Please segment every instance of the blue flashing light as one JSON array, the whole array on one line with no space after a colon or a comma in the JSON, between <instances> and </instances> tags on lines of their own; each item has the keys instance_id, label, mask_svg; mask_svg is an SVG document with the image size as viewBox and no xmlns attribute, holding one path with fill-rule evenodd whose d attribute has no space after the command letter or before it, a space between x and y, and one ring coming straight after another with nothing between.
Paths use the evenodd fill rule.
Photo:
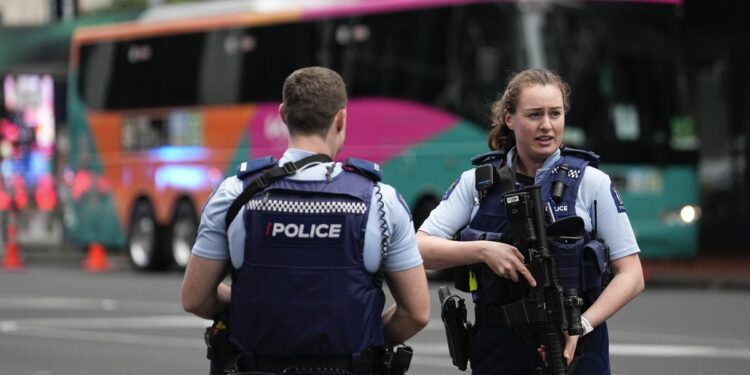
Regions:
<instances>
[{"instance_id":1,"label":"blue flashing light","mask_svg":"<svg viewBox=\"0 0 750 375\"><path fill-rule=\"evenodd\" d=\"M208 172L207 168L203 166L187 165L173 165L160 167L156 172L155 177L155 186L160 190L168 188L184 189L188 190L197 189L208 185Z\"/></svg>"},{"instance_id":2,"label":"blue flashing light","mask_svg":"<svg viewBox=\"0 0 750 375\"><path fill-rule=\"evenodd\" d=\"M149 155L154 161L173 162L180 162L200 160L204 160L208 157L208 152L204 147L190 146L163 146L149 151Z\"/></svg>"}]
</instances>

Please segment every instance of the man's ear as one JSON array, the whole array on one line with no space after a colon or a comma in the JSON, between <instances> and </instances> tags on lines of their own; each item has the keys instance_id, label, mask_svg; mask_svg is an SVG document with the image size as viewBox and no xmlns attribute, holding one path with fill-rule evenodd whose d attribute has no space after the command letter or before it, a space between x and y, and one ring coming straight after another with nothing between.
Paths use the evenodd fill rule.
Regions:
<instances>
[{"instance_id":1,"label":"man's ear","mask_svg":"<svg viewBox=\"0 0 750 375\"><path fill-rule=\"evenodd\" d=\"M342 109L336 114L336 118L335 123L337 132L340 132L345 129L346 123L346 108Z\"/></svg>"},{"instance_id":2,"label":"man's ear","mask_svg":"<svg viewBox=\"0 0 750 375\"><path fill-rule=\"evenodd\" d=\"M278 113L283 123L284 122L286 125L285 113L284 109L284 105L285 104L281 103L278 108Z\"/></svg>"}]
</instances>

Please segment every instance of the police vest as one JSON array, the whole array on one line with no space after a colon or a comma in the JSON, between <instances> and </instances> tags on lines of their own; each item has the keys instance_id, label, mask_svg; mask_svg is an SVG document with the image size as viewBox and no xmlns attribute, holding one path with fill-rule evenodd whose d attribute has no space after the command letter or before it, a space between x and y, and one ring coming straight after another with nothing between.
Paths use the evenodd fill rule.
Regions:
<instances>
[{"instance_id":1,"label":"police vest","mask_svg":"<svg viewBox=\"0 0 750 375\"><path fill-rule=\"evenodd\" d=\"M589 152L566 147L561 150L561 158L551 167L551 172L539 183L544 204L550 209L556 222L548 227L548 237L550 250L555 258L558 280L564 289L576 288L582 296L586 305L590 305L599 295L607 279L607 250L602 242L594 239L592 234L584 230L582 220L562 220L575 216L575 205L578 191L586 166L598 166L598 155ZM489 240L512 244L510 223L507 218L502 198L503 190L502 184L496 182L482 198L476 214L468 226L458 235L461 241ZM470 266L471 276L471 291L477 305L502 305L521 299L521 289L518 284L496 275L488 265L483 263ZM473 158L472 163L478 165L490 164L497 169L507 164L504 153L496 151ZM556 184L562 184L562 194L558 197L553 197L552 190Z\"/></svg>"},{"instance_id":2,"label":"police vest","mask_svg":"<svg viewBox=\"0 0 750 375\"><path fill-rule=\"evenodd\" d=\"M229 339L241 353L271 358L315 358L357 355L366 349L384 344L382 314L385 298L380 287L375 285L372 274L366 270L363 259L364 237L374 184L379 180L379 172L368 162L351 159L345 163L343 172L326 181L297 181L285 178L272 182L247 201L243 218L246 235L243 264L232 272L233 279L229 320ZM277 161L267 157L265 162L251 161L239 176L247 187L266 169L277 165Z\"/></svg>"}]
</instances>

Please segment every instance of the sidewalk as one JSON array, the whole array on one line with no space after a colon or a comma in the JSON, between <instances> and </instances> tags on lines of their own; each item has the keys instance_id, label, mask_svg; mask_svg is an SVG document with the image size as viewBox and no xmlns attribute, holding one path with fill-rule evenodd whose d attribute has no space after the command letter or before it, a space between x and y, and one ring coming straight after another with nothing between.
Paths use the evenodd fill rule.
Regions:
<instances>
[{"instance_id":1,"label":"sidewalk","mask_svg":"<svg viewBox=\"0 0 750 375\"><path fill-rule=\"evenodd\" d=\"M707 255L699 255L694 259L661 261L657 260L643 260L644 275L647 287L651 286L658 287L690 287L734 289L750 291L750 252L744 254L737 252L731 253L718 253Z\"/></svg>"}]
</instances>

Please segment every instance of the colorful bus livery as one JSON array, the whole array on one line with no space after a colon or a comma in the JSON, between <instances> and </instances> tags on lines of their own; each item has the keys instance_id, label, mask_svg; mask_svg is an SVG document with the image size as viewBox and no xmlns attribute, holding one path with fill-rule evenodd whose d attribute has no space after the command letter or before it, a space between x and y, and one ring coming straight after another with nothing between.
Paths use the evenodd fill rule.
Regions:
<instances>
[{"instance_id":1,"label":"colorful bus livery","mask_svg":"<svg viewBox=\"0 0 750 375\"><path fill-rule=\"evenodd\" d=\"M489 107L510 73L531 66L551 66L571 83L573 108L566 120L566 144L599 152L608 167L623 168L622 177L636 168L685 168L694 172L693 150L672 146L671 121L687 112L679 91L679 50L664 51L663 45L680 47L674 36L676 2L598 1L487 1L396 0L277 3L258 1L168 5L148 10L139 21L78 30L73 37L68 104L71 130L70 179L73 191L67 223L70 239L128 248L136 268L161 268L172 262L185 266L201 207L214 188L242 162L257 156L280 155L287 142L286 128L276 114L284 78L295 69L315 65L328 66L343 75L349 93L347 141L341 159L351 156L373 160L383 165L385 180L403 193L418 226L453 180L470 166L469 158L485 151ZM639 210L629 185L621 188L636 231L663 220L663 210L697 204L697 196L691 189L667 206L668 192L658 192L649 203L656 210ZM678 226L665 226L663 234L639 239L645 256L691 256L696 242L676 245L666 241ZM694 239L695 223L679 225L680 237ZM694 186L689 178L678 183Z\"/></svg>"},{"instance_id":2,"label":"colorful bus livery","mask_svg":"<svg viewBox=\"0 0 750 375\"><path fill-rule=\"evenodd\" d=\"M209 84L192 87L174 77L160 77L160 71L182 64L190 53L160 55L158 47L188 49L195 34L188 38L177 35L129 37L144 33L139 24L125 24L76 32L74 40L78 46L77 64L71 71L72 92L71 111L78 114L71 129L72 144L70 166L75 172L71 189L82 190L76 183L96 176L108 189L95 189L95 194L75 194L71 213L76 219L68 221L69 237L82 242L98 242L115 247L127 246L134 266L145 269L161 268L172 262L185 266L194 234L200 207L224 176L231 175L238 164L252 157L281 154L287 143L286 128L277 114L283 77L296 68L311 65L313 61L295 61L278 70L264 93L249 92L254 98L241 100L209 97L211 91L220 96L227 96ZM425 206L417 212L424 216L434 205L443 190L465 165L466 161L484 146L481 130L449 113L419 103L383 97L352 97L348 105L347 145L340 158L355 156L375 161L399 176L400 184L414 188L402 189L406 198ZM451 152L445 162L432 148ZM424 157L431 157L431 168L423 168ZM161 68L134 66L153 62ZM201 75L200 71L184 71L181 75ZM156 28L152 32L158 35L164 30ZM162 94L150 97L157 90Z\"/></svg>"}]
</instances>

